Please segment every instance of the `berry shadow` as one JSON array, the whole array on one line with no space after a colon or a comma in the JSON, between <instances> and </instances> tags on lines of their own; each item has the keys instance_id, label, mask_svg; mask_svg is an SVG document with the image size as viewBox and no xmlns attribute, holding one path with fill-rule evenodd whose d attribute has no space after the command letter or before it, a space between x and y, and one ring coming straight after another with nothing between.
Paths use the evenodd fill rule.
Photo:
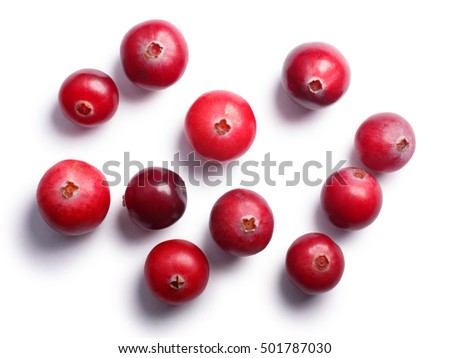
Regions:
<instances>
[{"instance_id":1,"label":"berry shadow","mask_svg":"<svg viewBox=\"0 0 450 358\"><path fill-rule=\"evenodd\" d=\"M348 158L346 167L347 166L352 166L357 167L364 168L364 166L355 150L353 146L349 149L349 153L347 157Z\"/></svg>"},{"instance_id":2,"label":"berry shadow","mask_svg":"<svg viewBox=\"0 0 450 358\"><path fill-rule=\"evenodd\" d=\"M315 224L319 232L321 232L329 236L334 240L339 241L343 239L347 240L349 238L355 235L356 230L353 230L340 228L331 223L324 212L321 206L320 201L316 206L314 213L314 218Z\"/></svg>"},{"instance_id":3,"label":"berry shadow","mask_svg":"<svg viewBox=\"0 0 450 358\"><path fill-rule=\"evenodd\" d=\"M124 71L121 62L120 58L116 60L113 66L112 72L112 76L119 90L120 100L124 100L132 102L137 102L147 100L150 98L157 96L158 92L157 90L153 91L146 90L137 86L129 80Z\"/></svg>"},{"instance_id":4,"label":"berry shadow","mask_svg":"<svg viewBox=\"0 0 450 358\"><path fill-rule=\"evenodd\" d=\"M384 180L388 177L389 177L388 173L376 172L369 169L363 164L361 160L354 147L353 145L349 150L349 154L347 157L349 158L346 166L351 166L363 169L371 174L382 184Z\"/></svg>"},{"instance_id":5,"label":"berry shadow","mask_svg":"<svg viewBox=\"0 0 450 358\"><path fill-rule=\"evenodd\" d=\"M206 228L203 236L202 245L201 245L204 252L208 259L210 266L214 269L225 270L230 266L238 264L241 260L246 258L242 258L229 254L220 248L212 238L210 232L208 228Z\"/></svg>"},{"instance_id":6,"label":"berry shadow","mask_svg":"<svg viewBox=\"0 0 450 358\"><path fill-rule=\"evenodd\" d=\"M50 115L51 123L55 129L59 132L58 134L67 136L72 137L78 137L88 135L93 133L97 131L100 126L91 128L83 127L72 122L64 116L61 110L58 102L55 102Z\"/></svg>"},{"instance_id":7,"label":"berry shadow","mask_svg":"<svg viewBox=\"0 0 450 358\"><path fill-rule=\"evenodd\" d=\"M183 173L179 173L184 179L188 178L192 185L201 185L198 183L199 179L203 177L203 171L205 160L197 155L189 143L186 137L183 126L183 129L179 133L177 144L177 148L180 158L179 156L180 161L183 161L184 163L181 169L185 172Z\"/></svg>"},{"instance_id":8,"label":"berry shadow","mask_svg":"<svg viewBox=\"0 0 450 358\"><path fill-rule=\"evenodd\" d=\"M186 158L189 154L189 153L193 152L193 149L189 143L186 137L184 129L184 125L183 124L182 130L179 131L179 134L177 144L177 148L180 154L181 159L182 158Z\"/></svg>"},{"instance_id":9,"label":"berry shadow","mask_svg":"<svg viewBox=\"0 0 450 358\"><path fill-rule=\"evenodd\" d=\"M177 305L170 305L165 303L161 301L152 294L149 289L145 280L143 272L138 274L137 289L137 297L140 317L144 316L153 319L167 319L168 317L180 314L188 309L189 303L185 304Z\"/></svg>"},{"instance_id":10,"label":"berry shadow","mask_svg":"<svg viewBox=\"0 0 450 358\"><path fill-rule=\"evenodd\" d=\"M298 288L292 283L287 274L284 265L279 273L279 278L278 282L279 286L279 291L287 306L297 310L300 307L304 309L310 308L318 303L320 296L318 295L309 295L305 293Z\"/></svg>"},{"instance_id":11,"label":"berry shadow","mask_svg":"<svg viewBox=\"0 0 450 358\"><path fill-rule=\"evenodd\" d=\"M182 169L185 172L179 173L183 178L188 180L191 185L197 186L204 185L216 187L225 182L229 185L227 180L231 180L233 174L232 171L236 169L237 170L236 164L239 158L226 161L220 161L212 159L206 159L196 153L189 143L183 130L180 133L178 140L178 152L180 156L179 158L182 162L183 160Z\"/></svg>"},{"instance_id":12,"label":"berry shadow","mask_svg":"<svg viewBox=\"0 0 450 358\"><path fill-rule=\"evenodd\" d=\"M313 120L318 116L320 111L308 109L303 107L296 103L288 96L281 83L282 82L278 82L275 89L275 100L276 108L282 119L289 123L299 123L308 121Z\"/></svg>"},{"instance_id":13,"label":"berry shadow","mask_svg":"<svg viewBox=\"0 0 450 358\"><path fill-rule=\"evenodd\" d=\"M127 242L131 243L135 243L146 242L158 234L159 230L146 230L140 227L132 221L130 217L126 208L122 206L117 210L117 221L118 232L122 235L119 235Z\"/></svg>"},{"instance_id":14,"label":"berry shadow","mask_svg":"<svg viewBox=\"0 0 450 358\"><path fill-rule=\"evenodd\" d=\"M33 257L41 255L45 255L45 257L59 252L63 252L85 244L88 240L91 234L90 233L75 237L67 236L56 231L49 227L40 214L36 202L33 200L30 204L29 208L24 219L24 231L23 235L25 240L26 247L30 252Z\"/></svg>"}]
</instances>

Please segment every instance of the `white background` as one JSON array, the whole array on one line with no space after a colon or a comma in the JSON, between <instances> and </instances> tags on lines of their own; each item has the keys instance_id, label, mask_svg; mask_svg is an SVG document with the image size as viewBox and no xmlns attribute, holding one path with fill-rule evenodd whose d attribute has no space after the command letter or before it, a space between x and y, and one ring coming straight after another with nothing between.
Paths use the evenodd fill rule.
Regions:
<instances>
[{"instance_id":1,"label":"white background","mask_svg":"<svg viewBox=\"0 0 450 358\"><path fill-rule=\"evenodd\" d=\"M444 1L409 2L391 1L364 2L336 1L128 1L124 2L74 1L41 1L2 2L0 11L1 43L0 89L1 93L2 222L0 239L1 291L0 298L1 356L9 357L43 355L47 357L116 356L118 344L146 344L147 340L196 343L251 344L257 346L262 342L330 342L333 348L332 357L443 356L448 352L449 291L448 176L448 144L450 57L448 38L450 26ZM67 239L49 229L37 213L34 194L40 177L53 164L65 158L83 159L100 168L109 160L123 161L125 152L140 162L171 160L176 152L186 155L189 150L183 135L183 120L188 107L201 93L215 89L232 90L247 99L257 116L258 130L254 145L240 160L262 161L266 152L276 161L292 160L300 171L304 162L315 159L325 165L325 151L332 151L334 165L341 159L356 165L352 149L354 132L365 117L380 111L395 111L410 121L417 135L417 150L411 162L399 172L379 176L384 193L384 205L377 221L364 230L349 232L333 228L323 217L319 207L320 186L285 187L286 177L276 177L277 186L269 186L262 179L254 189L265 197L273 209L277 226L268 248L255 256L235 260L220 251L208 236L207 224L210 208L222 193L239 185L242 173L235 169L230 186L188 185L189 202L184 217L172 227L158 232L144 232L130 222L120 202L126 183L111 187L112 203L107 218L99 228L87 237ZM154 18L168 19L182 31L189 45L190 59L185 75L173 87L157 93L144 93L127 82L120 67L119 46L125 32L139 22ZM352 84L342 100L326 109L307 114L286 98L279 84L281 67L287 53L300 42L326 41L341 49L352 69ZM210 284L198 299L182 307L169 307L156 301L145 289L142 272L147 253L157 243L173 237L189 239L204 249L211 262ZM306 298L287 281L283 268L285 251L294 239L309 231L323 231L340 243L346 258L346 270L340 284L328 294ZM60 84L71 72L88 66L109 73L118 84L122 99L116 116L102 127L88 130L75 127L61 116L56 102ZM325 178L325 167L310 173L312 178Z\"/></svg>"}]
</instances>

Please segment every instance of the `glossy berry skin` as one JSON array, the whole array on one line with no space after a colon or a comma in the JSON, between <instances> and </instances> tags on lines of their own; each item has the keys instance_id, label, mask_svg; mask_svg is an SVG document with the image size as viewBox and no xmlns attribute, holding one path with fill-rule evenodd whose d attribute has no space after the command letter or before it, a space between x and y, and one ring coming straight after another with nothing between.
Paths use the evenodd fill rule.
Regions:
<instances>
[{"instance_id":1,"label":"glossy berry skin","mask_svg":"<svg viewBox=\"0 0 450 358\"><path fill-rule=\"evenodd\" d=\"M343 253L340 247L327 235L320 233L308 233L299 237L292 243L287 252L285 260L285 266L288 276L295 286L307 294L312 295L323 293L333 289L340 281L343 275L345 267L345 261Z\"/></svg>"},{"instance_id":2,"label":"glossy berry skin","mask_svg":"<svg viewBox=\"0 0 450 358\"><path fill-rule=\"evenodd\" d=\"M125 73L129 80L140 88L151 91L164 89L176 83L183 75L187 66L189 57L187 44L183 35L177 27L165 20L149 20L136 25L127 32L121 42L120 53L122 66Z\"/></svg>"},{"instance_id":3,"label":"glossy berry skin","mask_svg":"<svg viewBox=\"0 0 450 358\"><path fill-rule=\"evenodd\" d=\"M111 119L117 111L119 103L119 91L113 79L104 72L94 69L83 69L73 73L65 79L60 88L58 98L60 107L65 117L74 123L84 127L95 127Z\"/></svg>"},{"instance_id":4,"label":"glossy berry skin","mask_svg":"<svg viewBox=\"0 0 450 358\"><path fill-rule=\"evenodd\" d=\"M413 129L407 120L395 113L387 112L381 112L373 115L366 119L359 127L355 135L354 143L356 152L363 164L368 168L374 171L381 172L391 172L399 170L409 162L415 151L416 143L416 139Z\"/></svg>"},{"instance_id":5,"label":"glossy berry skin","mask_svg":"<svg viewBox=\"0 0 450 358\"><path fill-rule=\"evenodd\" d=\"M58 162L48 169L42 177L37 187L36 198L39 211L46 223L56 231L69 236L77 236L86 234L92 231L100 225L106 216L110 206L110 189L102 172L93 166L83 161L69 159Z\"/></svg>"},{"instance_id":6,"label":"glossy berry skin","mask_svg":"<svg viewBox=\"0 0 450 358\"><path fill-rule=\"evenodd\" d=\"M338 49L329 44L321 42L311 42L302 44L294 48L287 56L283 65L282 72L282 85L290 98L295 102L307 109L313 110L323 108L332 104L339 100L346 92L349 86L351 77L350 68L347 61Z\"/></svg>"},{"instance_id":7,"label":"glossy berry skin","mask_svg":"<svg viewBox=\"0 0 450 358\"><path fill-rule=\"evenodd\" d=\"M133 222L142 228L148 230L156 230L165 228L172 225L181 218L185 211L187 203L187 193L185 184L182 178L176 173L166 168L151 167L142 170L132 177L126 189L123 199L123 205L127 208L129 216Z\"/></svg>"},{"instance_id":8,"label":"glossy berry skin","mask_svg":"<svg viewBox=\"0 0 450 358\"><path fill-rule=\"evenodd\" d=\"M354 167L345 167L335 172L328 177L323 186L321 192L321 204L322 208L329 219L335 226L347 229L361 229L371 224L377 218L382 206L382 190L375 176L360 168Z\"/></svg>"},{"instance_id":9,"label":"glossy berry skin","mask_svg":"<svg viewBox=\"0 0 450 358\"><path fill-rule=\"evenodd\" d=\"M149 289L159 300L171 305L179 305L191 301L202 293L206 287L209 279L209 264L207 258L201 249L193 243L186 240L178 239L171 239L158 244L152 249L148 255L145 263L144 272L145 279Z\"/></svg>"},{"instance_id":10,"label":"glossy berry skin","mask_svg":"<svg viewBox=\"0 0 450 358\"><path fill-rule=\"evenodd\" d=\"M192 104L186 115L185 122L185 131L187 139L192 148L202 157L209 160L226 161L234 159L239 157L247 151L253 143L256 133L256 120L252 109L246 100L240 96L232 92L223 90L215 90L203 94Z\"/></svg>"},{"instance_id":11,"label":"glossy berry skin","mask_svg":"<svg viewBox=\"0 0 450 358\"><path fill-rule=\"evenodd\" d=\"M274 226L274 219L272 211L265 199L256 192L247 189L237 188L229 191L222 195L215 203L210 213L209 227L211 236L220 248L234 256L247 256L256 254L263 250L269 243L272 237Z\"/></svg>"}]
</instances>

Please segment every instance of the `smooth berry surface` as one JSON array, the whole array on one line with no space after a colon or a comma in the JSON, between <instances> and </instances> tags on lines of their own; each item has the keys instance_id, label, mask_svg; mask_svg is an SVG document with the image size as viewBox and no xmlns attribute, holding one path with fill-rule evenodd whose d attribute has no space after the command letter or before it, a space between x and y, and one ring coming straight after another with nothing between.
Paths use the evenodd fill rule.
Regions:
<instances>
[{"instance_id":1,"label":"smooth berry surface","mask_svg":"<svg viewBox=\"0 0 450 358\"><path fill-rule=\"evenodd\" d=\"M103 72L95 69L83 69L73 73L65 79L60 88L58 98L61 110L67 119L83 127L95 127L111 119L117 111L119 103L119 91L114 81L110 76Z\"/></svg>"},{"instance_id":2,"label":"smooth berry surface","mask_svg":"<svg viewBox=\"0 0 450 358\"><path fill-rule=\"evenodd\" d=\"M46 223L55 230L66 235L73 236L83 235L92 231L100 225L106 216L110 206L110 190L103 173L93 166L83 161L70 159L61 161L49 168L42 177L37 187L36 198L39 211Z\"/></svg>"},{"instance_id":3,"label":"smooth berry surface","mask_svg":"<svg viewBox=\"0 0 450 358\"><path fill-rule=\"evenodd\" d=\"M123 204L127 209L130 217L133 222L142 228L148 230L153 230L162 229L172 225L181 218L185 211L187 203L187 193L185 183L181 177L176 173L166 168L154 167L149 167L142 170L131 178L125 191L123 198Z\"/></svg>"},{"instance_id":4,"label":"smooth berry surface","mask_svg":"<svg viewBox=\"0 0 450 358\"><path fill-rule=\"evenodd\" d=\"M272 237L274 226L274 219L272 211L266 200L259 194L251 190L238 188L229 191L222 195L215 203L210 214L209 226L212 239L225 251L234 256L246 256L253 255L263 250L269 243Z\"/></svg>"},{"instance_id":5,"label":"smooth berry surface","mask_svg":"<svg viewBox=\"0 0 450 358\"><path fill-rule=\"evenodd\" d=\"M253 142L256 134L256 119L251 107L245 99L238 95L232 92L223 90L215 90L203 94L192 104L187 113L185 119L185 131L187 139L192 148L201 156L208 160L226 161L240 157L249 149Z\"/></svg>"},{"instance_id":6,"label":"smooth berry surface","mask_svg":"<svg viewBox=\"0 0 450 358\"><path fill-rule=\"evenodd\" d=\"M343 275L345 267L345 261L343 253L340 247L328 236L323 233L306 233L295 240L288 249L285 260L285 266L287 274L294 285L307 294L313 295L326 292L334 288L340 281Z\"/></svg>"},{"instance_id":7,"label":"smooth berry surface","mask_svg":"<svg viewBox=\"0 0 450 358\"><path fill-rule=\"evenodd\" d=\"M130 81L139 87L148 90L159 90L167 88L177 82L183 75L187 66L189 57L188 47L185 39L180 30L168 21L155 19L143 22L136 25L127 32L122 40L120 50L121 61L124 72Z\"/></svg>"},{"instance_id":8,"label":"smooth berry surface","mask_svg":"<svg viewBox=\"0 0 450 358\"><path fill-rule=\"evenodd\" d=\"M335 172L328 177L323 186L321 192L321 205L326 215L333 224L340 228L353 229L361 229L371 224L378 216L382 206L383 197L381 187L376 177L361 168L353 167L345 167Z\"/></svg>"},{"instance_id":9,"label":"smooth berry surface","mask_svg":"<svg viewBox=\"0 0 450 358\"><path fill-rule=\"evenodd\" d=\"M144 270L144 274L146 282L150 291L161 301L171 305L177 305L187 303L200 295L206 287L209 279L209 274L210 270L207 258L201 249L190 241L179 239L171 239L157 244L149 253L146 260Z\"/></svg>"},{"instance_id":10,"label":"smooth berry surface","mask_svg":"<svg viewBox=\"0 0 450 358\"><path fill-rule=\"evenodd\" d=\"M416 144L416 138L412 127L408 121L398 114L390 112L382 112L373 115L366 119L359 127L355 135L355 149L362 163L370 169L379 172L391 172L399 170L409 162L415 152Z\"/></svg>"},{"instance_id":11,"label":"smooth berry surface","mask_svg":"<svg viewBox=\"0 0 450 358\"><path fill-rule=\"evenodd\" d=\"M339 100L346 92L349 86L351 77L350 68L347 61L340 51L332 45L321 42L311 42L302 44L296 47L287 55L282 68L282 84L289 97L295 102L308 109L314 110L328 106Z\"/></svg>"}]
</instances>

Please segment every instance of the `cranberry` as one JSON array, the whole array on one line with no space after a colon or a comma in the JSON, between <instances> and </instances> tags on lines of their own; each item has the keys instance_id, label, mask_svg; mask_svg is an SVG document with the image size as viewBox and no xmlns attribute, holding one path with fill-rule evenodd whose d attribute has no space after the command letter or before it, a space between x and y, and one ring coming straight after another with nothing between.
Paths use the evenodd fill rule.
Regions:
<instances>
[{"instance_id":1,"label":"cranberry","mask_svg":"<svg viewBox=\"0 0 450 358\"><path fill-rule=\"evenodd\" d=\"M302 106L308 109L318 109L332 104L341 98L347 90L349 86L351 77L349 65L343 55L334 47L326 43L319 42L303 43L296 47L288 54L283 65L282 72L282 85L291 99Z\"/></svg>"},{"instance_id":2,"label":"cranberry","mask_svg":"<svg viewBox=\"0 0 450 358\"><path fill-rule=\"evenodd\" d=\"M194 244L186 240L176 239L171 239L160 243L153 248L148 255L145 264L144 273L147 284L151 292L160 300L168 304L176 305L185 303L192 300L198 296L203 292L207 285L209 277L209 264L207 258L201 249Z\"/></svg>"},{"instance_id":3,"label":"cranberry","mask_svg":"<svg viewBox=\"0 0 450 358\"><path fill-rule=\"evenodd\" d=\"M58 97L61 110L68 119L77 124L86 127L93 127L103 123L111 119L118 109L119 99L119 92L115 83L111 77L101 71L94 69L83 69L73 73L65 79L60 88Z\"/></svg>"},{"instance_id":4,"label":"cranberry","mask_svg":"<svg viewBox=\"0 0 450 358\"><path fill-rule=\"evenodd\" d=\"M352 167L345 167L335 172L329 176L322 187L321 196L321 204L323 209L332 223L338 227L352 229L360 229L365 227L372 223L377 217L382 207L382 190L376 178L368 172L360 168Z\"/></svg>"},{"instance_id":5,"label":"cranberry","mask_svg":"<svg viewBox=\"0 0 450 358\"><path fill-rule=\"evenodd\" d=\"M220 161L225 161L237 158L247 151L253 142L256 134L256 122L254 114L248 102L240 96L234 93L223 90L215 90L203 94L194 102L188 111L185 120L185 130L188 141L194 150L200 155L205 158Z\"/></svg>"},{"instance_id":6,"label":"cranberry","mask_svg":"<svg viewBox=\"0 0 450 358\"><path fill-rule=\"evenodd\" d=\"M360 126L357 131L355 137L355 144L356 152L359 156L363 164L374 171L383 172L392 172L400 169L408 163L414 153L416 145L415 135L411 126L404 118L397 114L388 112L374 114L366 119Z\"/></svg>"},{"instance_id":7,"label":"cranberry","mask_svg":"<svg viewBox=\"0 0 450 358\"><path fill-rule=\"evenodd\" d=\"M285 264L286 270L288 275L294 284L305 293L312 295L326 292L334 288L341 281L345 266L345 262L342 250L329 236L321 233L308 233L301 236L294 241L289 248L286 255Z\"/></svg>"},{"instance_id":8,"label":"cranberry","mask_svg":"<svg viewBox=\"0 0 450 358\"><path fill-rule=\"evenodd\" d=\"M270 207L263 197L254 191L239 188L228 191L218 199L211 210L209 224L210 232L213 239L223 250L234 256L247 256L255 254L261 251L267 246L271 239L274 228L274 218Z\"/></svg>"},{"instance_id":9,"label":"cranberry","mask_svg":"<svg viewBox=\"0 0 450 358\"><path fill-rule=\"evenodd\" d=\"M188 48L185 39L180 31L172 24L163 20L149 20L136 25L127 32L122 41L120 51L122 65L125 73L131 82L140 87L147 90L160 90L169 87L179 80L183 74L187 66L188 60Z\"/></svg>"},{"instance_id":10,"label":"cranberry","mask_svg":"<svg viewBox=\"0 0 450 358\"><path fill-rule=\"evenodd\" d=\"M126 189L123 199L123 204L127 209L131 220L139 226L147 230L163 229L173 224L181 218L185 211L187 200L186 186L182 178L177 173L165 168L151 167L142 170L131 178Z\"/></svg>"},{"instance_id":11,"label":"cranberry","mask_svg":"<svg viewBox=\"0 0 450 358\"><path fill-rule=\"evenodd\" d=\"M66 235L73 236L82 235L92 231L104 220L109 209L110 203L110 190L106 183L106 179L102 172L93 166L83 161L70 159L61 161L57 163L47 170L39 182L36 195L37 203L40 213L49 226L55 230Z\"/></svg>"}]
</instances>

